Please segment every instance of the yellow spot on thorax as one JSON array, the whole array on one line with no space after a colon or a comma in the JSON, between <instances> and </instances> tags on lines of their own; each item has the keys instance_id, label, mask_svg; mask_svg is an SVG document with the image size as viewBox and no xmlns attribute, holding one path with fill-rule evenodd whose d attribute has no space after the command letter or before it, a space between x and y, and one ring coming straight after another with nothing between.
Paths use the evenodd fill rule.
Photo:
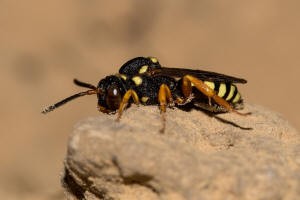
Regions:
<instances>
[{"instance_id":1,"label":"yellow spot on thorax","mask_svg":"<svg viewBox=\"0 0 300 200\"><path fill-rule=\"evenodd\" d=\"M136 76L132 78L132 79L137 86L141 84L142 84L142 78L140 76Z\"/></svg>"},{"instance_id":2,"label":"yellow spot on thorax","mask_svg":"<svg viewBox=\"0 0 300 200\"><path fill-rule=\"evenodd\" d=\"M143 73L147 72L148 67L149 66L145 65L141 67L139 71L139 74L143 74Z\"/></svg>"},{"instance_id":3,"label":"yellow spot on thorax","mask_svg":"<svg viewBox=\"0 0 300 200\"><path fill-rule=\"evenodd\" d=\"M215 87L215 86L214 82L206 81L204 81L205 86L206 85L212 89L216 88Z\"/></svg>"},{"instance_id":4,"label":"yellow spot on thorax","mask_svg":"<svg viewBox=\"0 0 300 200\"><path fill-rule=\"evenodd\" d=\"M125 80L127 79L127 76L123 74L120 74L120 77Z\"/></svg>"},{"instance_id":5,"label":"yellow spot on thorax","mask_svg":"<svg viewBox=\"0 0 300 200\"><path fill-rule=\"evenodd\" d=\"M158 59L154 57L150 57L150 59L153 63L157 63L158 61Z\"/></svg>"},{"instance_id":6,"label":"yellow spot on thorax","mask_svg":"<svg viewBox=\"0 0 300 200\"><path fill-rule=\"evenodd\" d=\"M236 89L236 87L232 85L231 85L229 94L228 95L226 99L226 100L230 100L233 96Z\"/></svg>"},{"instance_id":7,"label":"yellow spot on thorax","mask_svg":"<svg viewBox=\"0 0 300 200\"><path fill-rule=\"evenodd\" d=\"M226 91L226 85L223 83L221 83L219 88L218 95L219 97L223 97L225 95Z\"/></svg>"},{"instance_id":8,"label":"yellow spot on thorax","mask_svg":"<svg viewBox=\"0 0 300 200\"><path fill-rule=\"evenodd\" d=\"M142 97L141 100L144 104L145 103L148 101L149 97Z\"/></svg>"},{"instance_id":9,"label":"yellow spot on thorax","mask_svg":"<svg viewBox=\"0 0 300 200\"><path fill-rule=\"evenodd\" d=\"M118 77L119 77L125 80L127 79L127 76L126 75L117 73L117 74L114 75Z\"/></svg>"},{"instance_id":10,"label":"yellow spot on thorax","mask_svg":"<svg viewBox=\"0 0 300 200\"><path fill-rule=\"evenodd\" d=\"M240 99L241 97L239 92L238 92L232 102L235 103L237 103Z\"/></svg>"}]
</instances>

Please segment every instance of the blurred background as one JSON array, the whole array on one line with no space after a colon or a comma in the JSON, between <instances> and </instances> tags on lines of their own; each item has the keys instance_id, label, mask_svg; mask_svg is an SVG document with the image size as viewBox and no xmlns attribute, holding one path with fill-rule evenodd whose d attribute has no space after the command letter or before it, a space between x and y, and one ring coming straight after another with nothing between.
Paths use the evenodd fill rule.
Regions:
<instances>
[{"instance_id":1,"label":"blurred background","mask_svg":"<svg viewBox=\"0 0 300 200\"><path fill-rule=\"evenodd\" d=\"M300 130L299 106L300 40L300 1L295 0L221 1L214 0L166 1L153 0L149 1L132 0L116 1L90 0L55 0L49 1L29 0L25 1L9 0L0 0L0 86L2 93L0 100L1 109L0 116L1 129L0 142L0 199L64 199L60 183L60 175L62 170L68 136L76 122L87 117L98 115L95 96L84 97L70 103L47 115L39 114L44 107L82 90L71 83L74 78L95 84L106 75L116 73L121 65L131 58L139 56L157 56L162 65L176 67L199 68L244 78L248 80L248 84L239 86L246 102L259 104L281 113L295 126Z\"/></svg>"}]
</instances>

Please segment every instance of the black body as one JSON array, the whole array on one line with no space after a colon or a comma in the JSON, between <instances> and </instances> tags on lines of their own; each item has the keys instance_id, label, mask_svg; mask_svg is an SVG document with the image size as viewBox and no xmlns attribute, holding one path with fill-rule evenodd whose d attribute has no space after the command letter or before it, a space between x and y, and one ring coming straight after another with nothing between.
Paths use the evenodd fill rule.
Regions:
<instances>
[{"instance_id":1,"label":"black body","mask_svg":"<svg viewBox=\"0 0 300 200\"><path fill-rule=\"evenodd\" d=\"M184 98L181 87L182 83L182 77L186 75L192 75L198 78L202 81L207 81L215 83L215 90L218 94L221 83L224 83L227 89L225 95L222 97L226 98L229 94L231 85L235 87L235 89L232 98L227 101L230 104L235 108L238 109L242 108L242 101L241 97L237 102L232 102L238 91L236 87L233 83L246 83L247 81L243 79L212 72L179 68L170 68L162 67L157 60L154 58L137 57L125 63L119 70L119 74L109 76L99 81L98 88L104 91L104 95L98 94L98 105L107 108L109 112L113 112L117 110L117 105L113 108L108 106L107 102L108 100L105 94L110 86L116 84L120 91L122 97L125 93L125 92L131 89L135 91L140 99L143 97L148 97L147 101L141 103L145 105L159 105L158 98L158 93L161 85L165 84L169 87L174 98L178 97L180 98ZM193 96L187 103L194 103L194 105L213 112L222 112L227 111L212 100L212 101L210 106L208 98L195 88L193 88ZM138 77L142 80L141 84L137 85L132 78ZM148 66L146 71L142 73L139 72L142 66ZM152 62L153 58L156 62Z\"/></svg>"}]
</instances>

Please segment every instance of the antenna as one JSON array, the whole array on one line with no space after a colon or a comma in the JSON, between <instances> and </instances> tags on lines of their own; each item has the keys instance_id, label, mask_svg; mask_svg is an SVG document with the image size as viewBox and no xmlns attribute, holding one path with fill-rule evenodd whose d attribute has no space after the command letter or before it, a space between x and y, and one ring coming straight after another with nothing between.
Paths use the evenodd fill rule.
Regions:
<instances>
[{"instance_id":1,"label":"antenna","mask_svg":"<svg viewBox=\"0 0 300 200\"><path fill-rule=\"evenodd\" d=\"M41 113L46 114L63 105L70 101L71 101L79 97L87 95L91 95L99 93L102 94L102 91L98 90L94 85L88 83L82 82L76 79L74 79L74 84L75 84L81 87L89 88L92 90L89 90L75 94L60 101L44 109Z\"/></svg>"}]
</instances>

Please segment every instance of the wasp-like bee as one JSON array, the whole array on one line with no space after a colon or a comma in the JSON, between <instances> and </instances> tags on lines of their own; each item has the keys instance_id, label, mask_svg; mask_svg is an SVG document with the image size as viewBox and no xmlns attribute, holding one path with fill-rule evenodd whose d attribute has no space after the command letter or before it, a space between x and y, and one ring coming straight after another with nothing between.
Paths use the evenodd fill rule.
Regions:
<instances>
[{"instance_id":1,"label":"wasp-like bee","mask_svg":"<svg viewBox=\"0 0 300 200\"><path fill-rule=\"evenodd\" d=\"M78 97L89 95L96 94L98 98L98 110L105 113L114 113L118 112L118 120L120 119L123 111L128 103L133 103L147 105L159 105L161 113L163 125L161 131L164 132L165 128L165 114L167 106L178 106L190 103L201 108L213 113L224 112L234 112L240 115L247 115L251 113L241 113L236 110L242 108L243 102L240 94L234 84L237 83L247 83L246 79L237 78L213 72L179 68L172 68L162 67L156 58L152 57L137 57L126 62L119 70L118 74L108 76L98 82L100 83L96 86L73 79L75 84L82 87L89 88L89 90L73 95L49 107L41 112L45 114L66 103Z\"/></svg>"}]
</instances>

